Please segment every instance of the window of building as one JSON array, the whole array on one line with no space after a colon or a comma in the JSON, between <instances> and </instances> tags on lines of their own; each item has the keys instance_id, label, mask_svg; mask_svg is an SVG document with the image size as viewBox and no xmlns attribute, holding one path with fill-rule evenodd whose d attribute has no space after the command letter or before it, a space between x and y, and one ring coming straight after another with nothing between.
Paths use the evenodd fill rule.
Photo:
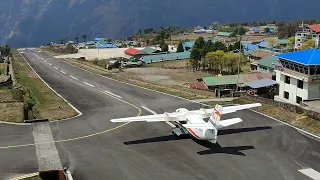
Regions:
<instances>
[{"instance_id":1,"label":"window of building","mask_svg":"<svg viewBox=\"0 0 320 180\"><path fill-rule=\"evenodd\" d=\"M284 98L289 99L289 93L285 91L284 92Z\"/></svg>"},{"instance_id":2,"label":"window of building","mask_svg":"<svg viewBox=\"0 0 320 180\"><path fill-rule=\"evenodd\" d=\"M285 76L285 83L290 84L290 77L289 76Z\"/></svg>"},{"instance_id":3,"label":"window of building","mask_svg":"<svg viewBox=\"0 0 320 180\"><path fill-rule=\"evenodd\" d=\"M303 89L303 81L299 80L297 80L298 88Z\"/></svg>"},{"instance_id":4,"label":"window of building","mask_svg":"<svg viewBox=\"0 0 320 180\"><path fill-rule=\"evenodd\" d=\"M300 103L302 100L302 98L298 96L296 96L296 103L300 104Z\"/></svg>"}]
</instances>

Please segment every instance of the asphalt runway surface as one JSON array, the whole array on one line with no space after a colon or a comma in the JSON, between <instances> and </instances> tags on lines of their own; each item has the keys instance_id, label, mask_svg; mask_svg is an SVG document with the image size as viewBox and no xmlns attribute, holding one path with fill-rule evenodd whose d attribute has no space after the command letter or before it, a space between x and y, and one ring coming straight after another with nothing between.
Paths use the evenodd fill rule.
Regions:
<instances>
[{"instance_id":1,"label":"asphalt runway surface","mask_svg":"<svg viewBox=\"0 0 320 180\"><path fill-rule=\"evenodd\" d=\"M145 107L157 113L170 112L182 107L192 110L199 109L202 105L186 100L122 83L92 74L35 50L25 50L23 55L30 64L43 80L81 112L81 116L69 120L50 122L50 126L62 166L70 168L74 179L78 180L135 179L139 180L162 179L220 179L284 180L310 180L311 178L298 171L309 167L320 173L320 145L319 140L272 119L249 110L239 111L235 113L224 115L223 119L238 117L242 118L243 122L232 126L228 129L219 131L218 144L214 145L189 138L178 138L171 134L172 127L163 122L155 123L147 123L143 122L124 124L111 123L109 119L116 118L152 114ZM35 146L1 148L16 145L34 143L31 126L21 126L0 124L0 180L5 179L14 175L37 172L38 164Z\"/></svg>"}]
</instances>

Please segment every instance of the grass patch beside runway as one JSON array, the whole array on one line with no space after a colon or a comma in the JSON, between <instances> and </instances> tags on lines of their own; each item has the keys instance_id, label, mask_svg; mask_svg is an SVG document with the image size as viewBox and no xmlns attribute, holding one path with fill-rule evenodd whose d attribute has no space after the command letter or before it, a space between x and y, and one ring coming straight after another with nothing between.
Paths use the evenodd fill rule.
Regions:
<instances>
[{"instance_id":1,"label":"grass patch beside runway","mask_svg":"<svg viewBox=\"0 0 320 180\"><path fill-rule=\"evenodd\" d=\"M26 62L18 52L17 50L12 50L13 58L13 67L17 81L20 86L21 84L24 91L25 119L52 119L57 120L72 117L77 115L77 112L66 103L63 99L58 96L45 84L41 80L31 69Z\"/></svg>"}]
</instances>

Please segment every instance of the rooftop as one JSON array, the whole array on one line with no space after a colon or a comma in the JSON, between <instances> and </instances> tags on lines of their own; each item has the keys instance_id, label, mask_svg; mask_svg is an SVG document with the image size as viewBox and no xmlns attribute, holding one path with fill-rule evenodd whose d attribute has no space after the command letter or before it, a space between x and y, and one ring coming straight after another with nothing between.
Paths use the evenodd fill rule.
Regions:
<instances>
[{"instance_id":1,"label":"rooftop","mask_svg":"<svg viewBox=\"0 0 320 180\"><path fill-rule=\"evenodd\" d=\"M222 85L237 84L238 75L230 75L228 76L220 76L202 77L202 78L206 86L215 86ZM271 79L272 77L272 75L268 73L251 73L249 74L240 74L239 79L239 84L241 84L252 81L268 78Z\"/></svg>"},{"instance_id":2,"label":"rooftop","mask_svg":"<svg viewBox=\"0 0 320 180\"><path fill-rule=\"evenodd\" d=\"M129 48L124 51L124 52L131 55L138 55L143 54L141 55L148 54L144 52L134 48Z\"/></svg>"},{"instance_id":3,"label":"rooftop","mask_svg":"<svg viewBox=\"0 0 320 180\"><path fill-rule=\"evenodd\" d=\"M148 54L152 54L159 51L160 50L158 50L148 47L145 48L140 51L142 51Z\"/></svg>"},{"instance_id":4,"label":"rooftop","mask_svg":"<svg viewBox=\"0 0 320 180\"><path fill-rule=\"evenodd\" d=\"M191 88L200 89L208 89L208 87L203 83L205 82L190 82L186 84Z\"/></svg>"},{"instance_id":5,"label":"rooftop","mask_svg":"<svg viewBox=\"0 0 320 180\"><path fill-rule=\"evenodd\" d=\"M309 50L305 50L299 51L291 52L280 54L273 55L276 57L290 61L305 65L320 65L320 50L318 49L307 49Z\"/></svg>"},{"instance_id":6,"label":"rooftop","mask_svg":"<svg viewBox=\"0 0 320 180\"><path fill-rule=\"evenodd\" d=\"M263 59L259 60L258 65L261 66L274 69L274 65L273 64L277 62L278 62L278 58L274 56L271 55Z\"/></svg>"},{"instance_id":7,"label":"rooftop","mask_svg":"<svg viewBox=\"0 0 320 180\"><path fill-rule=\"evenodd\" d=\"M230 37L232 33L226 32L219 32L218 31L217 36L223 36Z\"/></svg>"},{"instance_id":8,"label":"rooftop","mask_svg":"<svg viewBox=\"0 0 320 180\"><path fill-rule=\"evenodd\" d=\"M318 33L320 33L320 24L315 24L311 25L308 25L307 27Z\"/></svg>"},{"instance_id":9,"label":"rooftop","mask_svg":"<svg viewBox=\"0 0 320 180\"><path fill-rule=\"evenodd\" d=\"M249 52L249 55L256 57L262 58L266 58L267 56L275 54L274 52L266 50L260 49L256 49L254 50Z\"/></svg>"}]
</instances>

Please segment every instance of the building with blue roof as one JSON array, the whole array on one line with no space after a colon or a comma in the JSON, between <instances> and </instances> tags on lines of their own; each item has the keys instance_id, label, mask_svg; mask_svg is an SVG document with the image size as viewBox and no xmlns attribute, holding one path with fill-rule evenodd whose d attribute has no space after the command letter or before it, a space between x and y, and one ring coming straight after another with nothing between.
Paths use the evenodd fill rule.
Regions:
<instances>
[{"instance_id":1,"label":"building with blue roof","mask_svg":"<svg viewBox=\"0 0 320 180\"><path fill-rule=\"evenodd\" d=\"M279 54L274 54L275 57L279 58L279 63L275 64L276 74L276 80L279 85L279 95L275 96L275 100L282 101L294 104L299 105L302 101L307 100L320 98L320 49L307 49L307 50L291 52Z\"/></svg>"}]
</instances>

